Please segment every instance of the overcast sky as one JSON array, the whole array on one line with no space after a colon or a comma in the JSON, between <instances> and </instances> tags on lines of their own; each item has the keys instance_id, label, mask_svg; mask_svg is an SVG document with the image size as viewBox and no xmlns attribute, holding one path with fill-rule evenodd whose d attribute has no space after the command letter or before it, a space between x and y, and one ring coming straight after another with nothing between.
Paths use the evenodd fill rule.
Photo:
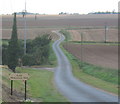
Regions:
<instances>
[{"instance_id":1,"label":"overcast sky","mask_svg":"<svg viewBox=\"0 0 120 104\"><path fill-rule=\"evenodd\" d=\"M84 14L89 12L102 11L114 11L112 10L118 11L118 1L120 0L26 0L27 4L27 11L30 12L38 13L43 14L43 13L48 14L57 14L61 12L73 13L77 13ZM3 7L0 10L0 14L9 14L15 12L22 12L20 11L24 10L24 6L25 0L0 0L3 3L0 3L0 7Z\"/></svg>"}]
</instances>

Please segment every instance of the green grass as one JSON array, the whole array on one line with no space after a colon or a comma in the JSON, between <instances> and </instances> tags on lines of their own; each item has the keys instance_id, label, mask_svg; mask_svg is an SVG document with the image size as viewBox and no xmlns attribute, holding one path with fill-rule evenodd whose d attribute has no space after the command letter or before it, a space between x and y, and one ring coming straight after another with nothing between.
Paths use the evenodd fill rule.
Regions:
<instances>
[{"instance_id":1,"label":"green grass","mask_svg":"<svg viewBox=\"0 0 120 104\"><path fill-rule=\"evenodd\" d=\"M35 99L38 101L43 102L68 102L66 98L61 95L57 90L54 85L53 80L54 73L50 71L44 70L37 70L28 68L24 68L24 69L19 67L16 69L17 73L28 73L30 77L27 81L27 92L28 98ZM24 93L24 82L22 81L14 81L14 90L15 90L19 92L19 91ZM3 69L4 74L4 78L3 79L4 83L7 83L6 85L9 87L10 85L10 80L8 79L9 75L11 72L7 70L9 69ZM6 81L7 79L7 82Z\"/></svg>"},{"instance_id":2,"label":"green grass","mask_svg":"<svg viewBox=\"0 0 120 104\"><path fill-rule=\"evenodd\" d=\"M104 27L102 26L89 26L85 27L87 26L81 26L83 27L79 26L75 27L77 26L71 26L64 28L67 30L75 30L86 29L90 30L88 29L104 29ZM109 29L118 29L118 27L116 26L113 26L109 27Z\"/></svg>"},{"instance_id":3,"label":"green grass","mask_svg":"<svg viewBox=\"0 0 120 104\"><path fill-rule=\"evenodd\" d=\"M120 45L120 43L118 42L108 42L104 43L106 42L101 42L89 41L83 41L82 44L89 45ZM81 44L81 41L68 41L71 43L77 44Z\"/></svg>"},{"instance_id":4,"label":"green grass","mask_svg":"<svg viewBox=\"0 0 120 104\"><path fill-rule=\"evenodd\" d=\"M104 68L100 67L85 63L82 63L82 68L81 68L83 72L93 76L97 78L99 78L105 81L110 82L114 84L118 84L118 71L115 69ZM76 62L80 65L78 66L81 66L81 62L77 60L75 60L79 62Z\"/></svg>"},{"instance_id":5,"label":"green grass","mask_svg":"<svg viewBox=\"0 0 120 104\"><path fill-rule=\"evenodd\" d=\"M71 65L72 63L72 69L74 70L72 70L75 77L76 77L80 80L88 84L93 86L104 90L115 94L118 94L118 87L117 89L118 85L117 86L118 81L117 70L108 69L104 69L96 66L85 63L82 63L82 68L80 68L81 66L81 62L71 54L66 51L62 46L61 44L61 47L64 52L70 61Z\"/></svg>"},{"instance_id":6,"label":"green grass","mask_svg":"<svg viewBox=\"0 0 120 104\"><path fill-rule=\"evenodd\" d=\"M28 73L30 76L30 80L29 78L28 83L29 87L28 92L31 96L31 97L40 99L44 102L57 102L66 101L66 100L63 96L62 97L56 89L53 82L53 78L54 74L53 76L54 73L49 71L44 70L40 70L26 69L17 68L17 71L24 73Z\"/></svg>"},{"instance_id":7,"label":"green grass","mask_svg":"<svg viewBox=\"0 0 120 104\"><path fill-rule=\"evenodd\" d=\"M1 39L0 41L0 45L2 45L3 44L8 45L9 40L7 39Z\"/></svg>"},{"instance_id":8,"label":"green grass","mask_svg":"<svg viewBox=\"0 0 120 104\"><path fill-rule=\"evenodd\" d=\"M4 84L8 87L10 88L10 83L9 76L12 72L10 70L3 68L2 71L3 75L2 78L3 84ZM13 88L19 92L23 92L24 90L23 91L24 87L23 82L21 81L15 80L14 83L13 87L15 87Z\"/></svg>"},{"instance_id":9,"label":"green grass","mask_svg":"<svg viewBox=\"0 0 120 104\"><path fill-rule=\"evenodd\" d=\"M52 48L53 41L52 43L51 41L50 46L50 53L49 60L50 64L52 67L56 67L57 65L57 58Z\"/></svg>"}]
</instances>

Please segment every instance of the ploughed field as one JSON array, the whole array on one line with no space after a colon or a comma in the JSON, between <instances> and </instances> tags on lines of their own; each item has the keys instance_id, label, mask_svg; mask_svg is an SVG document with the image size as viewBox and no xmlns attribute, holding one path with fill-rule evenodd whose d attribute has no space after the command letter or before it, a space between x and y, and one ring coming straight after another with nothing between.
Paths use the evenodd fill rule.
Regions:
<instances>
[{"instance_id":1,"label":"ploughed field","mask_svg":"<svg viewBox=\"0 0 120 104\"><path fill-rule=\"evenodd\" d=\"M105 40L105 29L104 28L102 29L82 29L72 30L68 30L69 34L70 33L72 41L81 41L81 34L83 34L83 41L99 42L104 42ZM106 30L106 42L118 42L118 29L117 28L115 29L107 27L109 28Z\"/></svg>"},{"instance_id":2,"label":"ploughed field","mask_svg":"<svg viewBox=\"0 0 120 104\"><path fill-rule=\"evenodd\" d=\"M38 36L40 36L46 34L50 34L53 40L55 40L59 38L56 34L52 32L53 28L52 29L50 28L42 28L44 29L40 28L28 28L27 27L26 32L27 39L33 39ZM10 39L11 37L11 35L12 29L3 29L2 32L2 39ZM24 31L26 30L19 28L18 31L18 38L20 39L24 39Z\"/></svg>"},{"instance_id":3,"label":"ploughed field","mask_svg":"<svg viewBox=\"0 0 120 104\"><path fill-rule=\"evenodd\" d=\"M105 22L110 28L116 28L117 26L117 15L107 14L109 15L94 15L91 14L87 15L37 15L36 21L34 15L27 15L26 21L27 27L27 39L32 39L41 34L48 33L50 33L56 40L56 36L51 31L53 30L65 28L75 28L73 27L82 28L86 27L93 28L103 28L105 26ZM11 35L12 26L13 20L13 16L8 15L6 16L3 15L2 18L2 38L5 39L9 39ZM20 14L19 16L18 14L17 19L18 35L19 39L23 39L24 37L24 19ZM112 34L111 31L110 33ZM85 36L88 37L90 36Z\"/></svg>"},{"instance_id":4,"label":"ploughed field","mask_svg":"<svg viewBox=\"0 0 120 104\"><path fill-rule=\"evenodd\" d=\"M81 44L67 43L65 45L64 43L64 48L69 52L75 56L79 59L83 61L84 62L86 62L97 66L109 68L114 69L118 69L118 46L110 45L85 45L85 44L81 46ZM81 49L82 51L82 58L81 55Z\"/></svg>"},{"instance_id":5,"label":"ploughed field","mask_svg":"<svg viewBox=\"0 0 120 104\"><path fill-rule=\"evenodd\" d=\"M108 26L117 26L117 22L118 22L117 20L118 16L117 14L111 15L113 14L110 14L106 15L108 14L101 15L95 14L97 15L93 14L89 15L91 14L87 15L38 15L36 20L35 21L35 17L34 15L28 16L27 17L27 26L30 27L45 27L49 26L48 27L58 26L62 27L65 26L69 27L67 26L83 26L81 27L86 26L84 27L93 26L91 27L96 26L94 27L99 26L104 26L106 22ZM12 24L13 16L3 16L2 20L3 22L3 28L8 28L12 26ZM21 27L21 29L24 25L24 18L21 18L23 17L18 15L17 17L18 23L18 27Z\"/></svg>"}]
</instances>

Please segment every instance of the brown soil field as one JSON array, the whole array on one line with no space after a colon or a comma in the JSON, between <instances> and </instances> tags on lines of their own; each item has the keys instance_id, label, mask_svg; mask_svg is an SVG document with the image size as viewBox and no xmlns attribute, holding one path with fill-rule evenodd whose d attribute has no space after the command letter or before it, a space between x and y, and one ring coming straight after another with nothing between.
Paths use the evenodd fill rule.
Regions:
<instances>
[{"instance_id":1,"label":"brown soil field","mask_svg":"<svg viewBox=\"0 0 120 104\"><path fill-rule=\"evenodd\" d=\"M37 19L35 21L35 16L33 15L27 15L26 19L27 29L27 37L28 39L32 39L37 36L37 35L41 33L45 33L49 31L63 28L70 27L102 27L107 23L108 26L113 27L117 27L118 21L117 22L118 15L111 15L113 14L105 15L94 15L90 14L88 15L37 15ZM3 39L9 39L11 34L11 32L13 21L13 16L11 15L3 15L2 18L2 35ZM17 15L17 23L19 38L21 39L25 38L23 36L24 30L21 29L24 29L24 19L21 15ZM52 37L56 37L55 35Z\"/></svg>"},{"instance_id":2,"label":"brown soil field","mask_svg":"<svg viewBox=\"0 0 120 104\"><path fill-rule=\"evenodd\" d=\"M105 40L105 29L81 29L77 30L68 30L68 32L70 32L71 37L72 41L81 41L81 34L83 34L83 41L89 41L104 42ZM106 41L109 42L118 42L118 29L112 29L110 28L109 30L109 27L106 31Z\"/></svg>"},{"instance_id":3,"label":"brown soil field","mask_svg":"<svg viewBox=\"0 0 120 104\"><path fill-rule=\"evenodd\" d=\"M81 57L83 61L94 65L108 68L117 69L118 69L118 46L102 45L82 45L82 58L81 55L81 46L80 44L66 43L65 45L64 43L64 48L69 52L79 59L81 60Z\"/></svg>"},{"instance_id":4,"label":"brown soil field","mask_svg":"<svg viewBox=\"0 0 120 104\"><path fill-rule=\"evenodd\" d=\"M53 28L52 29L50 28L42 28L44 29L40 28L30 28L26 29L26 35L27 39L33 39L38 36L41 36L45 34L50 34L53 40L55 40L59 38L56 34L52 32ZM3 29L2 32L2 39L10 39L11 37L12 29ZM18 38L20 39L24 39L24 29L18 29Z\"/></svg>"},{"instance_id":5,"label":"brown soil field","mask_svg":"<svg viewBox=\"0 0 120 104\"><path fill-rule=\"evenodd\" d=\"M108 26L117 26L118 22L118 19L117 21L118 15L116 14L114 15L110 14L106 15L108 14L101 15L93 14L94 15L90 14L92 15L88 14L90 15L38 15L36 20L35 21L35 17L34 15L30 16L27 16L27 26L30 27L49 27L47 26L52 27L58 27L56 26L60 27L79 26L77 27L84 26L86 27L91 26L95 26L93 27L100 26L104 26L106 22ZM11 28L12 26L13 16L2 16L2 28ZM24 25L24 18L21 17L23 16L17 16L17 19L18 27L21 27L21 29Z\"/></svg>"}]
</instances>

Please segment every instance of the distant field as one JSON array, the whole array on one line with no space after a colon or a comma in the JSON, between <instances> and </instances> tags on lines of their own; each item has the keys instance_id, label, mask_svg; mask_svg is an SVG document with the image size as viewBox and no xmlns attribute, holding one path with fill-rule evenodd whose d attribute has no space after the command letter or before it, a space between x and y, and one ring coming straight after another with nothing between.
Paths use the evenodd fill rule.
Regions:
<instances>
[{"instance_id":1,"label":"distant field","mask_svg":"<svg viewBox=\"0 0 120 104\"><path fill-rule=\"evenodd\" d=\"M36 21L35 18L34 14L33 16L27 16L27 26L30 27L62 27L77 26L75 27L84 26L86 27L91 26L104 26L106 22L108 26L117 26L118 21L117 20L118 16L117 14L113 15L111 14L97 15L93 14L95 15L90 14L92 15L50 15L52 16L48 15L41 15L37 16L37 17ZM2 28L10 28L12 25L13 16L3 16L2 20L3 22L2 26L4 27ZM21 29L24 25L24 18L21 17L23 16L17 16L17 19L18 27L21 27Z\"/></svg>"},{"instance_id":2,"label":"distant field","mask_svg":"<svg viewBox=\"0 0 120 104\"><path fill-rule=\"evenodd\" d=\"M68 32L70 32L71 37L72 41L81 41L81 34L83 34L83 41L87 41L100 42L104 42L105 40L105 29L76 29L78 30L72 29L74 30L68 30ZM110 28L109 30L109 27L106 31L106 41L109 42L118 42L118 29L112 29Z\"/></svg>"},{"instance_id":3,"label":"distant field","mask_svg":"<svg viewBox=\"0 0 120 104\"><path fill-rule=\"evenodd\" d=\"M38 36L40 36L46 34L50 34L53 39L54 40L58 39L58 36L54 33L51 31L54 29L48 28L42 28L44 29L40 28L28 28L27 30L26 28L27 39L33 39ZM2 39L10 39L11 35L12 29L3 29L2 34ZM24 39L24 29L18 29L18 38L20 39Z\"/></svg>"},{"instance_id":4,"label":"distant field","mask_svg":"<svg viewBox=\"0 0 120 104\"><path fill-rule=\"evenodd\" d=\"M118 46L102 45L82 45L82 57L81 56L81 45L79 44L75 44L71 43L67 44L68 43L64 44L64 48L69 52L75 56L79 59L81 60L81 57L82 59L82 61L85 62L98 66L103 67L115 69L118 69Z\"/></svg>"},{"instance_id":5,"label":"distant field","mask_svg":"<svg viewBox=\"0 0 120 104\"><path fill-rule=\"evenodd\" d=\"M116 15L109 14L107 15L41 15L37 16L37 18L35 21L35 17L34 15L30 16L31 15L27 16L26 22L27 20L27 37L28 39L32 39L38 35L41 34L46 33L50 33L52 29L53 30L67 28L76 28L90 27L94 28L98 27L99 28L103 28L105 25L105 23L110 27L116 28L117 26L117 20L118 16ZM13 20L13 16L7 15L9 16L4 16L3 14L2 19L2 38L5 39L9 39L11 35L11 32ZM19 38L22 39L24 38L24 19L21 15L17 16L17 23ZM91 33L92 34L94 31L96 31L97 30L92 30ZM114 30L110 30L110 32L112 35L111 31L114 32ZM102 35L103 31L103 30L100 30ZM56 36L54 35L53 36L56 40ZM115 29L115 33L116 35L116 31ZM81 31L83 31L82 29ZM89 29L88 31L90 31ZM76 32L78 32L77 30ZM88 37L89 39L89 36ZM116 41L116 38L115 39Z\"/></svg>"}]
</instances>

